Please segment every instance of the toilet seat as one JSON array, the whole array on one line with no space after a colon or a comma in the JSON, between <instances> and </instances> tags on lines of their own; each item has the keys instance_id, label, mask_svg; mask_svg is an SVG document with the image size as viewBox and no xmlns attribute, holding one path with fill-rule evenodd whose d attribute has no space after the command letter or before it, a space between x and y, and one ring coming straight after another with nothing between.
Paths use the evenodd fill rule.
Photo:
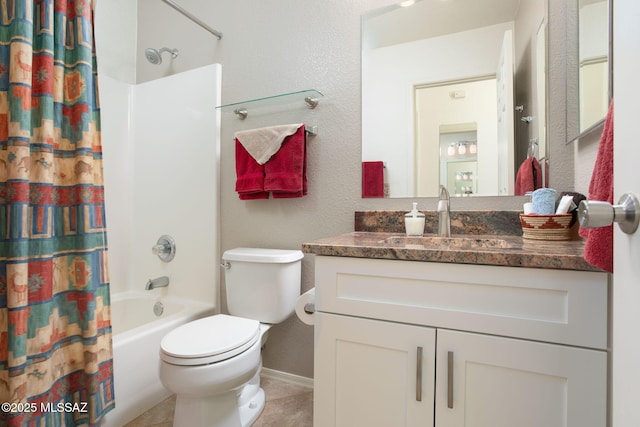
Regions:
<instances>
[{"instance_id":1,"label":"toilet seat","mask_svg":"<svg viewBox=\"0 0 640 427\"><path fill-rule=\"evenodd\" d=\"M186 366L203 365L219 362L233 357L247 350L260 338L260 323L256 320L219 314L190 322L180 326L167 334L161 341L161 346L160 356L162 360L170 364Z\"/></svg>"}]
</instances>

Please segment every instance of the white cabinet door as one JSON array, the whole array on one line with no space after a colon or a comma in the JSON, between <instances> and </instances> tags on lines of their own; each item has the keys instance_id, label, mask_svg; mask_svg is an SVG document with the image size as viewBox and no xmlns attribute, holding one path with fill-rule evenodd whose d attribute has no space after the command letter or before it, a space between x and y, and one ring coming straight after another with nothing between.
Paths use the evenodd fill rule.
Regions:
<instances>
[{"instance_id":1,"label":"white cabinet door","mask_svg":"<svg viewBox=\"0 0 640 427\"><path fill-rule=\"evenodd\" d=\"M372 427L433 426L435 357L435 329L424 327L316 312L315 338L314 407L314 427Z\"/></svg>"},{"instance_id":2,"label":"white cabinet door","mask_svg":"<svg viewBox=\"0 0 640 427\"><path fill-rule=\"evenodd\" d=\"M607 356L605 351L585 349L521 340L439 329L437 333L436 416L436 427L591 427L601 427L606 425Z\"/></svg>"}]
</instances>

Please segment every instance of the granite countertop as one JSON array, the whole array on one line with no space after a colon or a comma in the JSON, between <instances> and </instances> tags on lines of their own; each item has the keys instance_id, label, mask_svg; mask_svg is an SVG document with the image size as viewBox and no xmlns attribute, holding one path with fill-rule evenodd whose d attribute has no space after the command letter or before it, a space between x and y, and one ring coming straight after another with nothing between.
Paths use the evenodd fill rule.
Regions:
<instances>
[{"instance_id":1,"label":"granite countertop","mask_svg":"<svg viewBox=\"0 0 640 427\"><path fill-rule=\"evenodd\" d=\"M566 241L548 241L524 239L520 236L488 234L452 234L453 239L439 238L435 235L427 234L425 239L407 237L402 233L357 231L350 233L316 240L302 245L302 252L319 255L432 262L436 262L558 269L593 271L602 271L588 263L583 259L584 241L580 240Z\"/></svg>"}]
</instances>

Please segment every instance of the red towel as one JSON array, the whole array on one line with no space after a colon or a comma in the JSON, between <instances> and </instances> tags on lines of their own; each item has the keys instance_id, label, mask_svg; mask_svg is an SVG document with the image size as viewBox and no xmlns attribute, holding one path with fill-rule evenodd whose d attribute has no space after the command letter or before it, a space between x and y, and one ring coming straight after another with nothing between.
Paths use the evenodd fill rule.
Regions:
<instances>
[{"instance_id":1,"label":"red towel","mask_svg":"<svg viewBox=\"0 0 640 427\"><path fill-rule=\"evenodd\" d=\"M366 162L362 162L362 197L367 198L380 198L384 197L384 165L382 161L370 161Z\"/></svg>"},{"instance_id":2,"label":"red towel","mask_svg":"<svg viewBox=\"0 0 640 427\"><path fill-rule=\"evenodd\" d=\"M303 125L298 129L296 133L285 138L280 149L276 152L264 166L265 173L264 190L272 192L273 198L292 198L301 197L307 194L306 161L306 137L305 126Z\"/></svg>"},{"instance_id":3,"label":"red towel","mask_svg":"<svg viewBox=\"0 0 640 427\"><path fill-rule=\"evenodd\" d=\"M236 174L237 177L235 189L238 193L241 200L260 199L264 199L269 197L269 193L264 191L264 169L262 165L258 164L254 158L249 154L236 137L235 142Z\"/></svg>"},{"instance_id":4,"label":"red towel","mask_svg":"<svg viewBox=\"0 0 640 427\"><path fill-rule=\"evenodd\" d=\"M526 159L520 166L517 173L514 191L516 195L524 195L525 193L533 191L542 187L542 174L541 167L538 161L534 156Z\"/></svg>"},{"instance_id":5,"label":"red towel","mask_svg":"<svg viewBox=\"0 0 640 427\"><path fill-rule=\"evenodd\" d=\"M589 194L588 199L613 203L614 188L613 179L613 149L614 137L613 114L613 101L612 101L606 118L589 187ZM613 273L613 225L605 227L590 229L580 228L580 235L587 239L585 244L584 257L587 262L603 270Z\"/></svg>"},{"instance_id":6,"label":"red towel","mask_svg":"<svg viewBox=\"0 0 640 427\"><path fill-rule=\"evenodd\" d=\"M306 138L305 127L303 124L296 133L285 138L280 149L262 166L251 156L237 139L235 140L236 164L236 184L235 188L241 200L266 199L272 194L274 198L288 198L301 197L307 194L306 161Z\"/></svg>"}]
</instances>

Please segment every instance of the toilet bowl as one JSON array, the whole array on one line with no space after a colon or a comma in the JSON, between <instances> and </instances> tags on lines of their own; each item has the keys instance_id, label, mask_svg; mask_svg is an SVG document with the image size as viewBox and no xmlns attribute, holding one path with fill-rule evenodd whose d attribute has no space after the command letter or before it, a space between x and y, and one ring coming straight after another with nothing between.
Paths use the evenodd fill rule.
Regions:
<instances>
[{"instance_id":1,"label":"toilet bowl","mask_svg":"<svg viewBox=\"0 0 640 427\"><path fill-rule=\"evenodd\" d=\"M205 426L241 426L250 425L258 416L264 405L264 395L255 390L254 396L246 396L250 390L245 391L244 405L238 405L237 401L243 392L242 388L259 374L261 360L260 351L263 334L266 328L261 328L258 321L221 314L194 321L177 328L165 336L161 345L160 377L164 386L177 395L174 420L181 420L174 425Z\"/></svg>"},{"instance_id":2,"label":"toilet bowl","mask_svg":"<svg viewBox=\"0 0 640 427\"><path fill-rule=\"evenodd\" d=\"M301 251L240 248L225 252L223 258L226 271L227 299L234 301L229 310L231 315L220 314L196 320L183 325L168 333L161 341L159 376L164 387L176 394L176 405L174 413L174 426L207 427L248 427L256 420L264 407L265 397L260 385L261 351L272 323L278 323L293 313L295 300L299 294ZM232 315L232 306L243 315Z\"/></svg>"}]
</instances>

